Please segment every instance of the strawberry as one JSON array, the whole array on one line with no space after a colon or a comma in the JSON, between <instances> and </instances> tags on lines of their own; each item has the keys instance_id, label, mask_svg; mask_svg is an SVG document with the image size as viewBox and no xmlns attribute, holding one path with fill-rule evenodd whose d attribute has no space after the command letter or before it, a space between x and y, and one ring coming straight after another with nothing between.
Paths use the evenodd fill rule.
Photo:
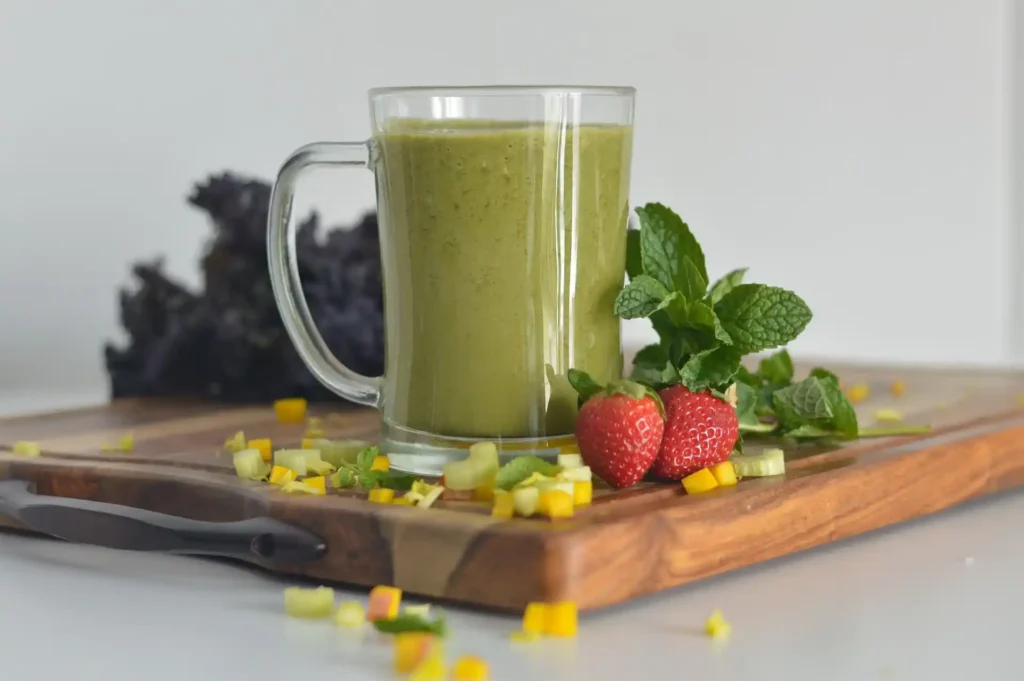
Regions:
<instances>
[{"instance_id":1,"label":"strawberry","mask_svg":"<svg viewBox=\"0 0 1024 681\"><path fill-rule=\"evenodd\" d=\"M678 480L701 469L720 463L729 457L738 439L738 418L734 407L729 403L706 392L694 393L684 386L676 385L661 390L659 394L664 405L666 416L666 423L659 453L651 469L652 477L668 480Z\"/></svg>"},{"instance_id":2,"label":"strawberry","mask_svg":"<svg viewBox=\"0 0 1024 681\"><path fill-rule=\"evenodd\" d=\"M658 453L664 428L662 405L655 391L630 381L617 381L604 388L581 389L581 398L586 399L580 410L575 429L577 443L583 460L594 473L610 485L617 488L629 487L641 480L650 468Z\"/></svg>"}]
</instances>

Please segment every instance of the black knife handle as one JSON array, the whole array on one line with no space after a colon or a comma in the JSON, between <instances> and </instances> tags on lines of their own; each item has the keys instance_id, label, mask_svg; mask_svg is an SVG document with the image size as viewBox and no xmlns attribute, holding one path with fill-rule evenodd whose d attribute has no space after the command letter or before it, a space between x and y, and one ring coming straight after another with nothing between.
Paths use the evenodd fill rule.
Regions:
<instances>
[{"instance_id":1,"label":"black knife handle","mask_svg":"<svg viewBox=\"0 0 1024 681\"><path fill-rule=\"evenodd\" d=\"M214 522L200 521L122 505L71 498L36 495L30 482L19 480L0 481L0 514L7 515L34 531L73 542L126 550L217 556L292 564L312 561L324 555L327 547L321 538L306 530L264 516L233 522Z\"/></svg>"}]
</instances>

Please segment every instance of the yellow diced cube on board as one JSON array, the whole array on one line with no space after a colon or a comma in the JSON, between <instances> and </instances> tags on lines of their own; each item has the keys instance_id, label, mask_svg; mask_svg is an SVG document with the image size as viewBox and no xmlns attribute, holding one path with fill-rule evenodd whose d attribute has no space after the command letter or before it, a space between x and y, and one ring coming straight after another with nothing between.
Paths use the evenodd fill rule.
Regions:
<instances>
[{"instance_id":1,"label":"yellow diced cube on board","mask_svg":"<svg viewBox=\"0 0 1024 681\"><path fill-rule=\"evenodd\" d=\"M487 663L479 657L465 655L458 658L455 663L452 672L452 681L488 681L489 677L489 667Z\"/></svg>"},{"instance_id":2,"label":"yellow diced cube on board","mask_svg":"<svg viewBox=\"0 0 1024 681\"><path fill-rule=\"evenodd\" d=\"M520 631L513 631L510 635L510 640L514 642L531 642L539 640L543 637L540 633Z\"/></svg>"},{"instance_id":3,"label":"yellow diced cube on board","mask_svg":"<svg viewBox=\"0 0 1024 681\"><path fill-rule=\"evenodd\" d=\"M305 417L307 406L307 400L303 398L287 398L275 401L274 406L275 415L278 422L284 424L294 424L301 423Z\"/></svg>"},{"instance_id":4,"label":"yellow diced cube on board","mask_svg":"<svg viewBox=\"0 0 1024 681\"><path fill-rule=\"evenodd\" d=\"M727 460L714 465L709 469L714 477L719 486L731 486L737 484L737 479L734 464Z\"/></svg>"},{"instance_id":5,"label":"yellow diced cube on board","mask_svg":"<svg viewBox=\"0 0 1024 681\"><path fill-rule=\"evenodd\" d=\"M382 620L391 620L396 618L399 612L403 591L397 587L383 586L376 586L369 593L367 619L371 621Z\"/></svg>"},{"instance_id":6,"label":"yellow diced cube on board","mask_svg":"<svg viewBox=\"0 0 1024 681\"><path fill-rule=\"evenodd\" d=\"M572 517L574 508L573 496L565 492L557 490L550 490L541 493L538 502L538 509L540 513L554 519Z\"/></svg>"},{"instance_id":7,"label":"yellow diced cube on board","mask_svg":"<svg viewBox=\"0 0 1024 681\"><path fill-rule=\"evenodd\" d=\"M488 502L493 500L495 492L493 485L493 481L473 489L473 496L474 500Z\"/></svg>"},{"instance_id":8,"label":"yellow diced cube on board","mask_svg":"<svg viewBox=\"0 0 1024 681\"><path fill-rule=\"evenodd\" d=\"M371 467L371 471L379 471L386 472L390 470L390 464L387 456L383 455L379 455L374 458Z\"/></svg>"},{"instance_id":9,"label":"yellow diced cube on board","mask_svg":"<svg viewBox=\"0 0 1024 681\"><path fill-rule=\"evenodd\" d=\"M575 637L578 629L578 611L577 604L572 601L563 601L549 604L547 607L544 633L550 636L563 637Z\"/></svg>"},{"instance_id":10,"label":"yellow diced cube on board","mask_svg":"<svg viewBox=\"0 0 1024 681\"><path fill-rule=\"evenodd\" d=\"M41 448L39 444L35 442L25 441L16 441L12 447L12 453L19 456L26 457L37 457L41 455Z\"/></svg>"},{"instance_id":11,"label":"yellow diced cube on board","mask_svg":"<svg viewBox=\"0 0 1024 681\"><path fill-rule=\"evenodd\" d=\"M706 468L698 471L682 479L682 485L688 494L694 494L708 491L719 486L714 474Z\"/></svg>"},{"instance_id":12,"label":"yellow diced cube on board","mask_svg":"<svg viewBox=\"0 0 1024 681\"><path fill-rule=\"evenodd\" d=\"M434 636L425 632L404 632L395 634L393 648L394 670L399 673L407 673L413 671L430 653L435 643Z\"/></svg>"},{"instance_id":13,"label":"yellow diced cube on board","mask_svg":"<svg viewBox=\"0 0 1024 681\"><path fill-rule=\"evenodd\" d=\"M902 396L906 390L905 384L901 380L896 380L891 383L890 389L893 396L898 397Z\"/></svg>"},{"instance_id":14,"label":"yellow diced cube on board","mask_svg":"<svg viewBox=\"0 0 1024 681\"><path fill-rule=\"evenodd\" d=\"M582 506L591 504L593 495L593 484L591 480L577 481L573 483L573 502L575 506Z\"/></svg>"},{"instance_id":15,"label":"yellow diced cube on board","mask_svg":"<svg viewBox=\"0 0 1024 681\"><path fill-rule=\"evenodd\" d=\"M447 671L444 657L439 645L435 645L429 654L412 672L408 677L408 681L446 681L446 677Z\"/></svg>"},{"instance_id":16,"label":"yellow diced cube on board","mask_svg":"<svg viewBox=\"0 0 1024 681\"><path fill-rule=\"evenodd\" d=\"M402 496L393 499L392 504L402 506L412 506L413 502L410 498L406 496Z\"/></svg>"},{"instance_id":17,"label":"yellow diced cube on board","mask_svg":"<svg viewBox=\"0 0 1024 681\"><path fill-rule=\"evenodd\" d=\"M522 624L522 631L528 635L540 635L544 633L546 626L548 605L544 603L538 602L534 602L528 604L524 612Z\"/></svg>"},{"instance_id":18,"label":"yellow diced cube on board","mask_svg":"<svg viewBox=\"0 0 1024 681\"><path fill-rule=\"evenodd\" d=\"M898 410L892 409L880 409L875 412L875 419L880 422L903 422L903 415Z\"/></svg>"},{"instance_id":19,"label":"yellow diced cube on board","mask_svg":"<svg viewBox=\"0 0 1024 681\"><path fill-rule=\"evenodd\" d=\"M306 478L302 481L308 486L317 490L321 494L326 494L326 478L323 476L317 476L315 477L310 477Z\"/></svg>"},{"instance_id":20,"label":"yellow diced cube on board","mask_svg":"<svg viewBox=\"0 0 1024 681\"><path fill-rule=\"evenodd\" d=\"M849 390L847 396L851 403L858 403L864 401L870 395L870 389L868 385L864 383L859 383L852 386Z\"/></svg>"},{"instance_id":21,"label":"yellow diced cube on board","mask_svg":"<svg viewBox=\"0 0 1024 681\"><path fill-rule=\"evenodd\" d=\"M511 519L514 515L514 498L511 492L499 490L494 493L492 512L492 516L498 518Z\"/></svg>"},{"instance_id":22,"label":"yellow diced cube on board","mask_svg":"<svg viewBox=\"0 0 1024 681\"><path fill-rule=\"evenodd\" d=\"M257 449L260 453L263 460L268 462L272 460L272 443L270 439L266 438L248 440L248 448L253 449Z\"/></svg>"},{"instance_id":23,"label":"yellow diced cube on board","mask_svg":"<svg viewBox=\"0 0 1024 681\"><path fill-rule=\"evenodd\" d=\"M346 601L341 603L335 613L334 618L336 625L347 628L357 628L363 626L366 622L366 611L362 604L357 601Z\"/></svg>"},{"instance_id":24,"label":"yellow diced cube on board","mask_svg":"<svg viewBox=\"0 0 1024 681\"><path fill-rule=\"evenodd\" d=\"M395 495L395 490L386 488L376 488L370 490L368 494L368 498L370 502L384 504L392 503Z\"/></svg>"},{"instance_id":25,"label":"yellow diced cube on board","mask_svg":"<svg viewBox=\"0 0 1024 681\"><path fill-rule=\"evenodd\" d=\"M282 466L276 465L272 467L269 478L269 483L277 485L283 485L286 483L294 481L297 476L295 471Z\"/></svg>"},{"instance_id":26,"label":"yellow diced cube on board","mask_svg":"<svg viewBox=\"0 0 1024 681\"><path fill-rule=\"evenodd\" d=\"M705 624L705 632L713 638L724 638L729 636L731 632L731 625L725 620L721 611L716 609L707 620Z\"/></svg>"}]
</instances>

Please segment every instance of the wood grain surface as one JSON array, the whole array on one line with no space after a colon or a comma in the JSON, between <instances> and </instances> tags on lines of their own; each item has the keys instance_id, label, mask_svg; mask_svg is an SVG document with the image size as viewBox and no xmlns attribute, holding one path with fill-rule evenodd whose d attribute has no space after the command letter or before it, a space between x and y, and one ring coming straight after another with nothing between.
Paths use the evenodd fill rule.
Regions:
<instances>
[{"instance_id":1,"label":"wood grain surface","mask_svg":"<svg viewBox=\"0 0 1024 681\"><path fill-rule=\"evenodd\" d=\"M286 495L266 484L241 481L234 476L230 456L220 449L225 438L242 429L248 437L271 437L276 447L297 446L305 426L277 424L269 407L236 408L183 402L128 400L105 406L0 421L0 477L35 481L38 493L116 503L202 520L227 521L267 515L303 527L323 537L329 548L324 558L289 570L318 580L366 586L392 584L421 595L500 609L520 610L530 601L576 600L582 609L596 608L939 511L973 498L1024 485L1024 374L1003 372L843 367L844 386L866 381L872 395L857 408L863 426L871 426L878 409L898 409L909 423L933 426L927 436L864 440L835 449L808 446L787 450L787 475L742 481L738 486L687 497L678 485L641 485L627 491L596 490L594 503L564 522L536 519L492 520L487 504L444 500L428 510L368 503L360 492L340 491L321 498ZM328 437L374 440L379 420L375 411L313 409L323 419ZM34 440L43 446L44 456L28 460L8 453L17 440ZM130 432L136 448L128 453L102 451L103 446ZM894 396L888 388L897 378L907 386L903 396Z\"/></svg>"}]
</instances>

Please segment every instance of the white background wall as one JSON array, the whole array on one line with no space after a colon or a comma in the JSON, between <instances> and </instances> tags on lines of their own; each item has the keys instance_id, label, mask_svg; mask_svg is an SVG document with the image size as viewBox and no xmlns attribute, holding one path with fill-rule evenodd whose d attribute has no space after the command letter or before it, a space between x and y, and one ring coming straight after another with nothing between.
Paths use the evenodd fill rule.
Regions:
<instances>
[{"instance_id":1,"label":"white background wall","mask_svg":"<svg viewBox=\"0 0 1024 681\"><path fill-rule=\"evenodd\" d=\"M1013 357L1024 307L1013 293L1014 228L1011 213L1011 0L635 0L619 3L561 0L492 3L470 0L399 1L271 0L0 0L0 388L43 386L103 390L100 342L117 335L115 293L133 259L166 253L171 272L196 282L196 260L208 226L183 200L194 181L227 168L269 178L292 148L316 139L362 139L369 130L365 90L374 85L557 82L631 84L639 88L633 202L659 200L674 206L705 244L712 273L751 264L753 278L793 288L810 302L816 318L794 349L805 354L925 362L997 362ZM350 221L373 202L370 177L323 176L301 200L318 204L332 219ZM647 329L631 325L628 339L642 341Z\"/></svg>"}]
</instances>

